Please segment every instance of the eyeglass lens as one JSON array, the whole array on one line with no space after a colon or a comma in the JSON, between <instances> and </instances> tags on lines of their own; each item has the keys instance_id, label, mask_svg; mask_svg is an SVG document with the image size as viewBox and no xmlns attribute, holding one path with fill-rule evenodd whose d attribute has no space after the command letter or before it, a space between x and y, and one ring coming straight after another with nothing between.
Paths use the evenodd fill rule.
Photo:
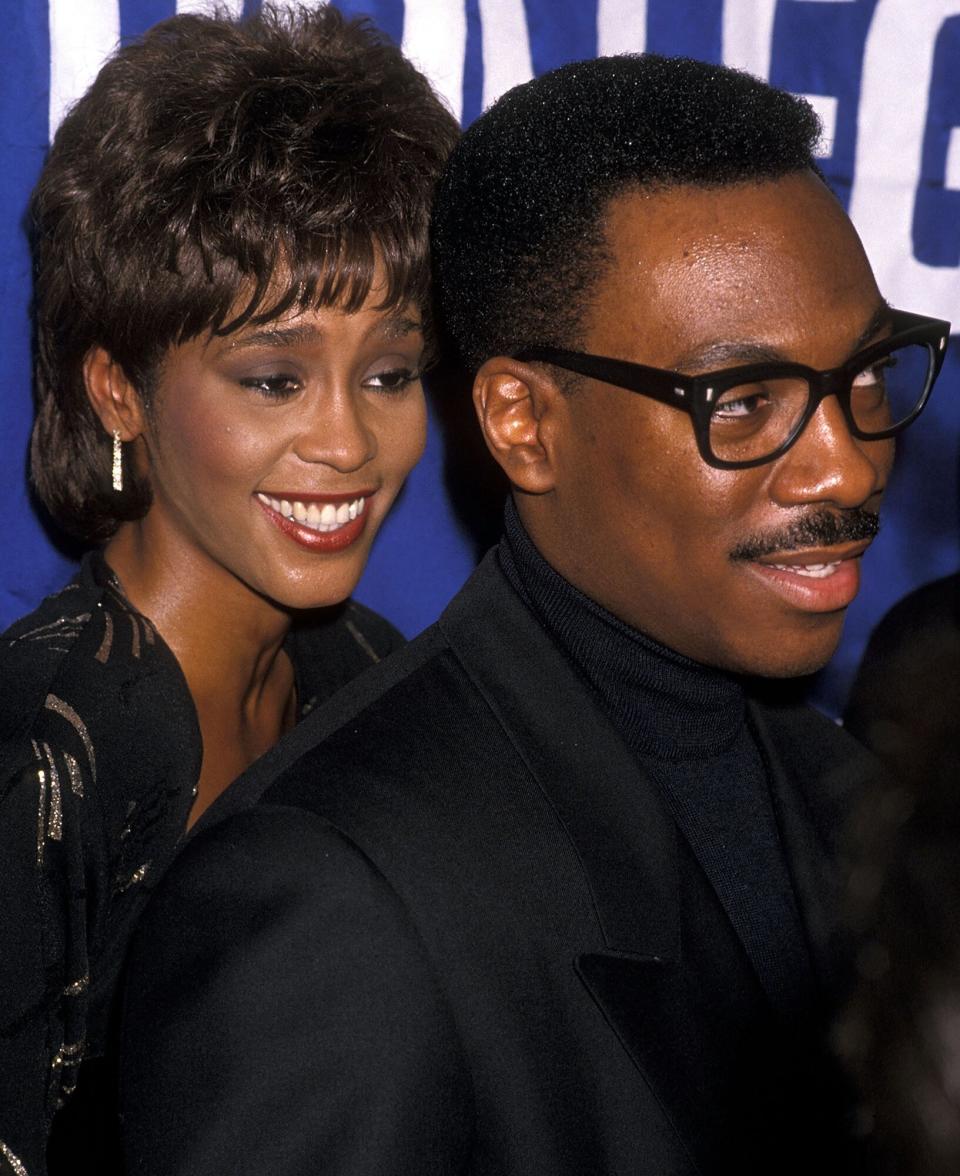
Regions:
<instances>
[{"instance_id":1,"label":"eyeglass lens","mask_svg":"<svg viewBox=\"0 0 960 1176\"><path fill-rule=\"evenodd\" d=\"M711 452L719 459L726 461L753 461L773 454L787 441L806 412L811 388L806 379L790 377L741 385L724 390L712 410L709 433ZM933 358L932 347L917 342L895 349L855 375L851 386L850 401L851 414L859 430L868 435L881 433L906 421L921 402L926 390Z\"/></svg>"}]
</instances>

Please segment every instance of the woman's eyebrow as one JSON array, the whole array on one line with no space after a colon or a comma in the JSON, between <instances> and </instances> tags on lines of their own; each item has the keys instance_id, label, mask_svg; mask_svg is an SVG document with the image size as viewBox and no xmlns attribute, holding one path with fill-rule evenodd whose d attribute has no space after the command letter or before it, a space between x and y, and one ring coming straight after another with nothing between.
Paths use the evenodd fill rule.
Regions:
<instances>
[{"instance_id":1,"label":"woman's eyebrow","mask_svg":"<svg viewBox=\"0 0 960 1176\"><path fill-rule=\"evenodd\" d=\"M375 332L389 338L399 338L413 333L422 331L423 325L421 321L405 315L388 315L375 329Z\"/></svg>"},{"instance_id":2,"label":"woman's eyebrow","mask_svg":"<svg viewBox=\"0 0 960 1176\"><path fill-rule=\"evenodd\" d=\"M323 330L311 324L287 326L269 325L236 338L227 344L227 350L232 352L248 348L263 347L281 348L316 342L323 337ZM422 323L418 320L402 315L392 315L383 319L371 329L371 333L381 335L386 338L401 338L413 333L422 331Z\"/></svg>"},{"instance_id":3,"label":"woman's eyebrow","mask_svg":"<svg viewBox=\"0 0 960 1176\"><path fill-rule=\"evenodd\" d=\"M234 339L228 345L227 350L232 351L253 347L287 347L315 341L322 334L314 325L299 325L289 327L269 326Z\"/></svg>"}]
</instances>

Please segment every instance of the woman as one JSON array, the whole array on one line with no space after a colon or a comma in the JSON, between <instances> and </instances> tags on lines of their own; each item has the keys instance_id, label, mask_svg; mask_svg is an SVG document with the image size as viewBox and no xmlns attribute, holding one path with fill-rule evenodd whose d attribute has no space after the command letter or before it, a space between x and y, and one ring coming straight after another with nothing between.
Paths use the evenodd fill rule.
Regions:
<instances>
[{"instance_id":1,"label":"woman","mask_svg":"<svg viewBox=\"0 0 960 1176\"><path fill-rule=\"evenodd\" d=\"M420 378L428 343L426 226L433 183L456 134L455 124L421 75L371 27L327 8L293 14L268 10L247 21L177 16L119 51L61 125L34 196L37 412L31 455L32 484L56 523L93 547L74 581L5 633L0 652L0 1169L41 1173L51 1116L74 1090L80 1061L102 1052L110 1004L126 942L150 889L171 859L187 825L305 712L397 643L387 623L349 601L376 531L424 445L425 413Z\"/></svg>"}]
</instances>

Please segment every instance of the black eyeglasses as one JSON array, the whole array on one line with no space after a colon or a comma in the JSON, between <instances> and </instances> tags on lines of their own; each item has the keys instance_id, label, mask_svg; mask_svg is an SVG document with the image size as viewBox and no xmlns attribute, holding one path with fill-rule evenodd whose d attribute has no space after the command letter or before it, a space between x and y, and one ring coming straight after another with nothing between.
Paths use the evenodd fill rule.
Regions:
<instances>
[{"instance_id":1,"label":"black eyeglasses","mask_svg":"<svg viewBox=\"0 0 960 1176\"><path fill-rule=\"evenodd\" d=\"M862 440L878 440L894 436L916 419L926 403L944 359L951 324L945 321L894 309L890 314L891 335L863 350L837 368L819 371L798 363L778 362L750 364L692 376L620 360L545 346L526 347L513 354L517 360L543 362L638 393L683 410L691 416L697 444L704 461L719 469L742 469L760 465L781 456L797 440L825 397L836 394L852 436Z\"/></svg>"}]
</instances>

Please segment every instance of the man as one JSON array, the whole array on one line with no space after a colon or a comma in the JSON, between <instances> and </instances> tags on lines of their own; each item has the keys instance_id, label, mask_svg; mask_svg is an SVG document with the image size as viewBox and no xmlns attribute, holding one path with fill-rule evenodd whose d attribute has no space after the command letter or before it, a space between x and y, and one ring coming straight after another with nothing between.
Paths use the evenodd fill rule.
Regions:
<instances>
[{"instance_id":1,"label":"man","mask_svg":"<svg viewBox=\"0 0 960 1176\"><path fill-rule=\"evenodd\" d=\"M647 55L573 64L511 92L467 132L440 187L434 239L441 309L464 358L477 370L473 396L488 446L514 485L503 538L436 625L305 723L233 791L172 872L144 926L128 985L122 1080L127 1166L139 1173L499 1173L520 1174L778 1172L843 1167L843 1102L825 1058L824 1027L845 967L836 918L838 836L852 793L870 770L851 740L815 712L776 698L763 680L810 673L834 651L891 468L894 432L919 410L939 367L948 324L894 312L883 302L852 226L814 169L817 122L805 103L731 70Z\"/></svg>"}]
</instances>

